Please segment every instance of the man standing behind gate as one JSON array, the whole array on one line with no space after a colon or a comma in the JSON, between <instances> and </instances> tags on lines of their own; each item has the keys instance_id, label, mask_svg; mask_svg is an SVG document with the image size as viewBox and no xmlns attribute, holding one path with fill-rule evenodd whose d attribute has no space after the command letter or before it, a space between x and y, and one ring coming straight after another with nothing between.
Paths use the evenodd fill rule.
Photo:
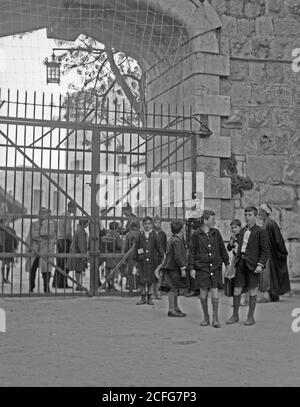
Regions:
<instances>
[{"instance_id":1,"label":"man standing behind gate","mask_svg":"<svg viewBox=\"0 0 300 407\"><path fill-rule=\"evenodd\" d=\"M58 220L57 252L60 254L69 254L73 236L72 227L73 220L72 218L76 212L76 206L75 202L71 201L68 204L68 208L64 215L63 214L64 218ZM67 283L67 278L63 275L57 270L55 270L55 274L53 280L53 288L58 288L67 289L71 288ZM67 258L61 257L57 257L57 266L66 272L68 272L67 263Z\"/></svg>"}]
</instances>

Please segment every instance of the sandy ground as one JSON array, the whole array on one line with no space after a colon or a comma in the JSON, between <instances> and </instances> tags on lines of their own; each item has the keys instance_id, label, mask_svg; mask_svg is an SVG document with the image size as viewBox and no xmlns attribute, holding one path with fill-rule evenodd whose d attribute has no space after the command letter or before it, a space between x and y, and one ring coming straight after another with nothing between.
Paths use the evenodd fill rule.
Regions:
<instances>
[{"instance_id":1,"label":"sandy ground","mask_svg":"<svg viewBox=\"0 0 300 407\"><path fill-rule=\"evenodd\" d=\"M223 324L221 329L199 326L200 316L200 304L197 298L182 298L180 303L189 316L180 319L166 317L167 297L153 305L135 306L136 298L103 297L99 298L28 298L0 299L0 306L7 311L7 333L0 333L0 386L234 386L300 386L300 334L293 333L291 329L292 318L291 313L294 308L300 308L300 296L285 296L280 303L259 304L257 308L257 324L253 327L246 327L241 324L230 326ZM230 299L221 297L221 321L225 322L231 312ZM245 317L246 309L242 307L240 316Z\"/></svg>"}]
</instances>

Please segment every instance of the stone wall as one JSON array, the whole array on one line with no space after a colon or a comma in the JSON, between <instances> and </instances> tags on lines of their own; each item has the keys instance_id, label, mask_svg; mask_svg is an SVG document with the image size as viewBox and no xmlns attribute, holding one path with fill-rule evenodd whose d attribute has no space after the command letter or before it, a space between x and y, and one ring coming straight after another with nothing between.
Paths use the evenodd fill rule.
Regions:
<instances>
[{"instance_id":1,"label":"stone wall","mask_svg":"<svg viewBox=\"0 0 300 407\"><path fill-rule=\"evenodd\" d=\"M221 54L231 56L230 76L221 80L221 94L231 96L231 118L221 120L221 136L231 136L232 152L238 160L238 168L241 175L248 175L254 183L254 189L242 196L235 196L232 203L235 216L242 218L245 204L266 202L275 208L274 218L279 222L290 250L290 262L291 274L300 276L300 112L300 73L293 73L290 62L292 49L300 47L300 2L296 0L211 0L210 2L220 16L222 23L220 34ZM270 62L250 61L246 59L270 59Z\"/></svg>"}]
</instances>

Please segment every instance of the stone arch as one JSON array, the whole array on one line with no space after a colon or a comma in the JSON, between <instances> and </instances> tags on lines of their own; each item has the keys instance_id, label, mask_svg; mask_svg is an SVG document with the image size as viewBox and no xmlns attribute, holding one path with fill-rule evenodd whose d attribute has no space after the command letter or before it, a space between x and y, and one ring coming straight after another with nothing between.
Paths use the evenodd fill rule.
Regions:
<instances>
[{"instance_id":1,"label":"stone arch","mask_svg":"<svg viewBox=\"0 0 300 407\"><path fill-rule=\"evenodd\" d=\"M229 200L231 196L230 178L220 178L220 158L231 156L230 137L220 137L220 117L230 115L230 97L220 95L220 77L229 75L229 57L220 55L217 31L221 26L221 22L216 12L208 1L192 0L34 0L25 0L14 2L7 0L2 5L0 13L0 35L4 36L46 27L49 37L67 40L74 40L82 33L90 36L116 49L122 50L138 60L146 72L148 89L148 101L180 106L184 105L188 109L192 104L194 112L208 115L208 123L213 135L207 139L197 141L197 170L206 172L205 193L207 205L216 211L219 216L221 211L221 199ZM149 36L149 32L152 36L152 42L146 46L145 38ZM186 160L188 156L181 159Z\"/></svg>"}]
</instances>

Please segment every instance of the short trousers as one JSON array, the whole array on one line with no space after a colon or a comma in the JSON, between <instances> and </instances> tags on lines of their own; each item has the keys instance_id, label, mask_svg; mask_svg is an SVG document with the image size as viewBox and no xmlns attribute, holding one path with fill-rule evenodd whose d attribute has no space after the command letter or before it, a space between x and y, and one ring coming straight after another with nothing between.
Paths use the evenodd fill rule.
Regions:
<instances>
[{"instance_id":1,"label":"short trousers","mask_svg":"<svg viewBox=\"0 0 300 407\"><path fill-rule=\"evenodd\" d=\"M260 278L260 274L255 273L247 267L246 261L245 259L241 259L238 263L236 269L236 275L234 281L234 286L240 288L242 287L247 289L248 290L256 289L258 287Z\"/></svg>"}]
</instances>

